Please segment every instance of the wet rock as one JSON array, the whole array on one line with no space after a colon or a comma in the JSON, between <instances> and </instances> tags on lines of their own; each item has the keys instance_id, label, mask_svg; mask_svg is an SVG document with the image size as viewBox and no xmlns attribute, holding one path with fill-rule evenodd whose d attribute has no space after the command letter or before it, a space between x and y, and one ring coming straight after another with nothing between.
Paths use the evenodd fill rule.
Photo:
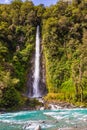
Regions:
<instances>
[{"instance_id":1,"label":"wet rock","mask_svg":"<svg viewBox=\"0 0 87 130\"><path fill-rule=\"evenodd\" d=\"M39 125L34 129L37 130L41 130L41 126Z\"/></svg>"},{"instance_id":2,"label":"wet rock","mask_svg":"<svg viewBox=\"0 0 87 130\"><path fill-rule=\"evenodd\" d=\"M52 110L57 110L63 108L61 106L53 104L49 104L48 108Z\"/></svg>"},{"instance_id":3,"label":"wet rock","mask_svg":"<svg viewBox=\"0 0 87 130\"><path fill-rule=\"evenodd\" d=\"M41 123L45 123L44 119Z\"/></svg>"},{"instance_id":4,"label":"wet rock","mask_svg":"<svg viewBox=\"0 0 87 130\"><path fill-rule=\"evenodd\" d=\"M59 128L61 129L57 129L60 130L75 130L72 128Z\"/></svg>"},{"instance_id":5,"label":"wet rock","mask_svg":"<svg viewBox=\"0 0 87 130\"><path fill-rule=\"evenodd\" d=\"M41 107L40 110L45 110L45 107Z\"/></svg>"},{"instance_id":6,"label":"wet rock","mask_svg":"<svg viewBox=\"0 0 87 130\"><path fill-rule=\"evenodd\" d=\"M28 123L22 128L25 129L26 129L30 127L32 125Z\"/></svg>"}]
</instances>

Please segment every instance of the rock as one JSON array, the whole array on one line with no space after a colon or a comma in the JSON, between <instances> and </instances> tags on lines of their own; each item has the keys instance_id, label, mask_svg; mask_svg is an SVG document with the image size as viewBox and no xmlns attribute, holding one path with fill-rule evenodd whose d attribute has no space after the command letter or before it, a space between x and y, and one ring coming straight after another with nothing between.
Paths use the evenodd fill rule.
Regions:
<instances>
[{"instance_id":1,"label":"rock","mask_svg":"<svg viewBox=\"0 0 87 130\"><path fill-rule=\"evenodd\" d=\"M59 128L61 129L57 129L60 130L76 130L72 128Z\"/></svg>"},{"instance_id":2,"label":"rock","mask_svg":"<svg viewBox=\"0 0 87 130\"><path fill-rule=\"evenodd\" d=\"M49 104L48 108L49 106L49 109L54 110L62 109L62 107L58 105L53 104Z\"/></svg>"},{"instance_id":3,"label":"rock","mask_svg":"<svg viewBox=\"0 0 87 130\"><path fill-rule=\"evenodd\" d=\"M44 103L44 101L41 96L41 99L39 96L38 100L39 102Z\"/></svg>"},{"instance_id":4,"label":"rock","mask_svg":"<svg viewBox=\"0 0 87 130\"><path fill-rule=\"evenodd\" d=\"M30 127L32 125L27 123L23 128L24 129L26 129Z\"/></svg>"},{"instance_id":5,"label":"rock","mask_svg":"<svg viewBox=\"0 0 87 130\"><path fill-rule=\"evenodd\" d=\"M41 130L41 126L39 125L34 129L37 130Z\"/></svg>"},{"instance_id":6,"label":"rock","mask_svg":"<svg viewBox=\"0 0 87 130\"><path fill-rule=\"evenodd\" d=\"M42 123L45 123L45 121L42 121Z\"/></svg>"},{"instance_id":7,"label":"rock","mask_svg":"<svg viewBox=\"0 0 87 130\"><path fill-rule=\"evenodd\" d=\"M40 110L45 110L45 107L41 107Z\"/></svg>"}]
</instances>

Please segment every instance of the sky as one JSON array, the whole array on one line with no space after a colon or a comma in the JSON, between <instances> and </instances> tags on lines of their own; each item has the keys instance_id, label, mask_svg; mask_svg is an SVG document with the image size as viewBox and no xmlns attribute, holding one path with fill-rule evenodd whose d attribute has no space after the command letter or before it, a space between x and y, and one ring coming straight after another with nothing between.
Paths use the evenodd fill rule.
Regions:
<instances>
[{"instance_id":1,"label":"sky","mask_svg":"<svg viewBox=\"0 0 87 130\"><path fill-rule=\"evenodd\" d=\"M48 6L52 4L54 4L59 0L32 0L35 5L44 4L46 6ZM6 4L10 3L11 0L0 0L0 3L6 3Z\"/></svg>"}]
</instances>

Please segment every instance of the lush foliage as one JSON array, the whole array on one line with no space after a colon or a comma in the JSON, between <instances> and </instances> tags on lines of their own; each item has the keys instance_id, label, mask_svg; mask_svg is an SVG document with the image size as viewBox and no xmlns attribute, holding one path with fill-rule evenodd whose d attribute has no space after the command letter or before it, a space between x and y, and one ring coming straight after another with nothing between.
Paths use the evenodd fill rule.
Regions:
<instances>
[{"instance_id":1,"label":"lush foliage","mask_svg":"<svg viewBox=\"0 0 87 130\"><path fill-rule=\"evenodd\" d=\"M44 5L34 6L33 2L26 0L24 3L20 0L14 0L8 5L0 5L0 107L9 108L16 107L23 104L21 95L25 92L26 86L27 74L32 65L30 63L32 55L34 51L34 47L36 30L36 27L39 23L41 30L41 35L43 47L43 52L45 57L46 65L46 80L48 91L48 98L66 100L74 102L86 102L87 98L87 0L75 0L70 4L61 0L55 5L50 6L45 8ZM35 105L34 101L32 105Z\"/></svg>"},{"instance_id":2,"label":"lush foliage","mask_svg":"<svg viewBox=\"0 0 87 130\"><path fill-rule=\"evenodd\" d=\"M15 106L13 107L16 107L21 101L21 93L24 93L26 88L26 83L28 70L30 69L31 65L30 63L31 59L34 49L35 38L36 32L36 27L41 21L41 17L43 10L44 12L44 8L42 5L36 6L31 2L27 0L24 2L23 2L20 0L13 0L11 4L7 5L0 5L0 106L7 108Z\"/></svg>"},{"instance_id":3,"label":"lush foliage","mask_svg":"<svg viewBox=\"0 0 87 130\"><path fill-rule=\"evenodd\" d=\"M84 0L80 1L76 1L74 0L70 5L66 2L60 1L55 5L48 8L46 8L45 12L43 15L43 27L42 31L43 35L44 53L46 60L46 73L47 85L49 93L53 93L53 92L58 94L58 99L60 99L77 102L78 101L82 102L85 101L86 103L87 91L87 1Z\"/></svg>"}]
</instances>

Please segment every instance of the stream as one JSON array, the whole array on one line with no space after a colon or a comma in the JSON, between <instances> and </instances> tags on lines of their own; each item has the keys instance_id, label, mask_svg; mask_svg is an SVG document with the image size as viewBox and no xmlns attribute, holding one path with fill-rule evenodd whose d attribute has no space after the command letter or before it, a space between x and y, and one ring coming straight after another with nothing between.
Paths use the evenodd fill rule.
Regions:
<instances>
[{"instance_id":1,"label":"stream","mask_svg":"<svg viewBox=\"0 0 87 130\"><path fill-rule=\"evenodd\" d=\"M66 109L50 110L46 110L30 111L24 111L9 113L0 114L0 130L35 130L35 127L36 129L37 125L40 125L42 129L43 130L58 130L63 128L67 128L67 129L71 127L78 128L83 128L83 129L84 130L85 127L86 129L87 127L87 109L79 108L75 108L77 109Z\"/></svg>"}]
</instances>

